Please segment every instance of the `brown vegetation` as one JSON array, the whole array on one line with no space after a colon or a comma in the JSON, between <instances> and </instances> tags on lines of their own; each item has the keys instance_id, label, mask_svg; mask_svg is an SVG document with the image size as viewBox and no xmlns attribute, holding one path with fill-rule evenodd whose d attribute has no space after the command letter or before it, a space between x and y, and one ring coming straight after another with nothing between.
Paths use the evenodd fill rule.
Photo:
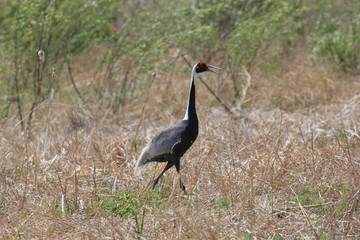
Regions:
<instances>
[{"instance_id":1,"label":"brown vegetation","mask_svg":"<svg viewBox=\"0 0 360 240\"><path fill-rule=\"evenodd\" d=\"M200 125L199 139L182 159L182 175L188 189L188 195L184 195L178 188L175 170L171 170L160 182L160 190L153 195L143 192L156 168L149 168L141 178L133 176L133 166L142 148L155 132L181 119L185 108L190 71L175 70L173 75L159 75L149 89L149 98L145 92L126 104L115 115L110 106L106 107L85 95L85 106L75 98L67 99L66 91L74 91L67 76L62 76L63 90L38 105L33 114L31 133L22 133L14 115L13 121L8 120L1 130L0 195L0 235L2 239L256 239L357 239L360 235L360 220L358 207L360 184L360 86L358 78L332 71L324 65L314 66L307 61L307 57L297 53L295 58L279 63L283 72L268 76L264 71L255 67L251 72L252 80L243 105L233 108L233 114L226 113L199 81L197 89L197 102ZM137 213L122 217L102 207L99 201L99 195L106 197L125 192L135 194L141 205ZM231 106L229 100L234 93L227 76L228 72L224 71L218 78L206 75L206 82ZM83 69L91 69L80 61L74 68L74 75L79 78L81 84L89 84L91 79ZM162 204L154 204L154 198L160 198ZM179 59L176 66L187 64ZM221 62L209 63L221 67Z\"/></svg>"}]
</instances>

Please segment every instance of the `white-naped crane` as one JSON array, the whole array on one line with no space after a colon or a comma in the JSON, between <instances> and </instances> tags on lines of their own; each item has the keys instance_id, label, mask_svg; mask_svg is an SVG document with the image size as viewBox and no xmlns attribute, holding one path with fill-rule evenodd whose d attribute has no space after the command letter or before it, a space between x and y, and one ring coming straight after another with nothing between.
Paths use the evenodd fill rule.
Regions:
<instances>
[{"instance_id":1,"label":"white-naped crane","mask_svg":"<svg viewBox=\"0 0 360 240\"><path fill-rule=\"evenodd\" d=\"M180 172L180 159L195 141L198 135L198 120L196 111L195 92L195 85L197 77L202 73L207 72L217 73L211 69L220 69L220 68L209 65L203 62L200 62L193 66L190 87L190 92L188 100L188 103L184 119L175 125L168 128L158 133L142 151L135 165L135 174L139 174L142 167L149 162L167 162L166 166L154 180L151 187L154 188L163 174L173 166L174 164L179 177L180 188L185 191L185 187L182 182Z\"/></svg>"}]
</instances>

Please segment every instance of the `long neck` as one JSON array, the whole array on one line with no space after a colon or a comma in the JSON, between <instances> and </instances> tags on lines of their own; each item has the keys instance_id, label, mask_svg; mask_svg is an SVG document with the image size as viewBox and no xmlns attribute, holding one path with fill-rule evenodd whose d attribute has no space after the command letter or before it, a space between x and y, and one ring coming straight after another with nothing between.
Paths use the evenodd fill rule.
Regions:
<instances>
[{"instance_id":1,"label":"long neck","mask_svg":"<svg viewBox=\"0 0 360 240\"><path fill-rule=\"evenodd\" d=\"M195 80L196 76L194 72L194 70L191 77L190 92L190 94L189 95L187 109L183 120L197 120L196 108L195 93Z\"/></svg>"}]
</instances>

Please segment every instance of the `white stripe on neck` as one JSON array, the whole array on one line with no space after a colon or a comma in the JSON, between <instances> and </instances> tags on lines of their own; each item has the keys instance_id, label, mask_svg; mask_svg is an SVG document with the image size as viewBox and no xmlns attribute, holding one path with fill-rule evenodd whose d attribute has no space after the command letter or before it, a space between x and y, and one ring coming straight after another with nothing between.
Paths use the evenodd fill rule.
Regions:
<instances>
[{"instance_id":1,"label":"white stripe on neck","mask_svg":"<svg viewBox=\"0 0 360 240\"><path fill-rule=\"evenodd\" d=\"M189 118L188 113L188 109L187 109L184 117L183 120L188 120Z\"/></svg>"},{"instance_id":2,"label":"white stripe on neck","mask_svg":"<svg viewBox=\"0 0 360 240\"><path fill-rule=\"evenodd\" d=\"M196 73L195 69L196 65L195 65L192 71L190 86L188 100L188 102L185 115L183 119L184 120L188 120L189 118L189 112L188 114L190 101L191 92L191 89L193 82L195 86L196 79L198 75L198 73Z\"/></svg>"}]
</instances>

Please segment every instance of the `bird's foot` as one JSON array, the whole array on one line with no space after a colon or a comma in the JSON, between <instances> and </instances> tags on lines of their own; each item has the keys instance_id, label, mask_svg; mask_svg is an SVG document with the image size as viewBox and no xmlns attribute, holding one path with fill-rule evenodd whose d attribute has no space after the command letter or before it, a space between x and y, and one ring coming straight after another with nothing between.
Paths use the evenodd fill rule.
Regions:
<instances>
[{"instance_id":1,"label":"bird's foot","mask_svg":"<svg viewBox=\"0 0 360 240\"><path fill-rule=\"evenodd\" d=\"M186 188L183 183L180 175L179 177L179 184L181 189L186 193Z\"/></svg>"},{"instance_id":2,"label":"bird's foot","mask_svg":"<svg viewBox=\"0 0 360 240\"><path fill-rule=\"evenodd\" d=\"M180 187L183 191L186 196L187 194L186 187L182 184L180 184Z\"/></svg>"}]
</instances>

